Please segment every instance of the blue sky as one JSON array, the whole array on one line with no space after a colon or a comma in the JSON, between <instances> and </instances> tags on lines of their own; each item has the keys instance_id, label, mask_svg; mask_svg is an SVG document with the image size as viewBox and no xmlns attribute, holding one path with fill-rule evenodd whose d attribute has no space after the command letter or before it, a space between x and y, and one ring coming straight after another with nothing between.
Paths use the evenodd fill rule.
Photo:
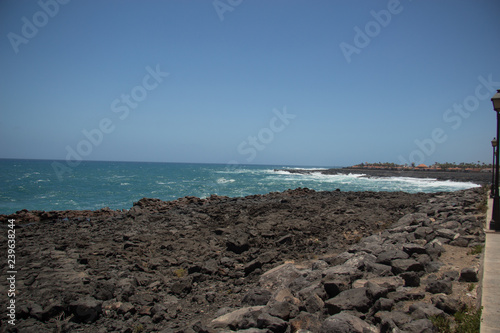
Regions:
<instances>
[{"instance_id":1,"label":"blue sky","mask_svg":"<svg viewBox=\"0 0 500 333\"><path fill-rule=\"evenodd\" d=\"M496 0L388 1L312 1L301 0L131 1L51 0L29 1L5 0L0 3L0 92L0 158L64 159L69 166L81 159L95 160L344 166L364 162L490 162L492 158L491 140L496 134L496 119L490 99L500 86L500 2Z\"/></svg>"}]
</instances>

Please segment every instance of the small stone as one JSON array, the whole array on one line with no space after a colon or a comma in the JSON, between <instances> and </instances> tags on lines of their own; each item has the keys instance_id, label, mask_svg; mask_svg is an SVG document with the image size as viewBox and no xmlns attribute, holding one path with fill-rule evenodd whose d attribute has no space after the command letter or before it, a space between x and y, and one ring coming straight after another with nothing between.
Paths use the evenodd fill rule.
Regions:
<instances>
[{"instance_id":1,"label":"small stone","mask_svg":"<svg viewBox=\"0 0 500 333\"><path fill-rule=\"evenodd\" d=\"M308 332L319 332L322 323L321 322L317 314L312 314L305 312L300 312L294 319L290 320L290 326L292 332L298 332L302 330Z\"/></svg>"},{"instance_id":2,"label":"small stone","mask_svg":"<svg viewBox=\"0 0 500 333\"><path fill-rule=\"evenodd\" d=\"M321 326L320 333L353 333L376 332L377 329L361 319L353 315L346 312L341 312L326 319Z\"/></svg>"},{"instance_id":3,"label":"small stone","mask_svg":"<svg viewBox=\"0 0 500 333\"><path fill-rule=\"evenodd\" d=\"M413 259L396 259L391 263L393 274L397 275L404 272L413 271L419 272L424 270L424 266L419 262Z\"/></svg>"},{"instance_id":4,"label":"small stone","mask_svg":"<svg viewBox=\"0 0 500 333\"><path fill-rule=\"evenodd\" d=\"M314 294L312 294L305 300L304 305L306 309L307 312L312 313L320 312L323 308L324 306L324 302L318 295Z\"/></svg>"},{"instance_id":5,"label":"small stone","mask_svg":"<svg viewBox=\"0 0 500 333\"><path fill-rule=\"evenodd\" d=\"M392 324L393 322L396 326L396 328L405 324L412 321L412 317L405 313L400 311L389 311L391 312L383 311L379 311L375 316L376 320L380 321L382 328L382 330L387 332L387 328L394 328Z\"/></svg>"},{"instance_id":6,"label":"small stone","mask_svg":"<svg viewBox=\"0 0 500 333\"><path fill-rule=\"evenodd\" d=\"M324 288L329 297L332 298L336 296L343 291L348 290L349 288L349 280L346 278L336 278L338 279L331 280L327 280L323 282Z\"/></svg>"},{"instance_id":7,"label":"small stone","mask_svg":"<svg viewBox=\"0 0 500 333\"><path fill-rule=\"evenodd\" d=\"M402 328L403 332L418 333L431 333L436 332L436 329L432 322L428 319L418 319L420 320L415 320L409 323L405 324Z\"/></svg>"},{"instance_id":8,"label":"small stone","mask_svg":"<svg viewBox=\"0 0 500 333\"><path fill-rule=\"evenodd\" d=\"M435 231L439 237L445 238L451 240L453 240L459 237L461 235L450 229L439 229Z\"/></svg>"},{"instance_id":9,"label":"small stone","mask_svg":"<svg viewBox=\"0 0 500 333\"><path fill-rule=\"evenodd\" d=\"M444 312L443 311L428 303L421 302L417 302L417 303L412 304L409 309L410 312L412 316L416 319L428 319L431 317L444 316Z\"/></svg>"},{"instance_id":10,"label":"small stone","mask_svg":"<svg viewBox=\"0 0 500 333\"><path fill-rule=\"evenodd\" d=\"M237 329L248 328L250 323L248 319L261 313L264 306L256 306L252 307L247 307L239 309L221 316L211 321L211 326L214 328L229 328L233 330ZM255 326L257 326L257 320L255 320Z\"/></svg>"},{"instance_id":11,"label":"small stone","mask_svg":"<svg viewBox=\"0 0 500 333\"><path fill-rule=\"evenodd\" d=\"M368 297L374 302L379 299L379 298L384 297L388 294L389 290L388 288L384 288L375 283L368 281L364 286L367 290L366 292Z\"/></svg>"},{"instance_id":12,"label":"small stone","mask_svg":"<svg viewBox=\"0 0 500 333\"><path fill-rule=\"evenodd\" d=\"M456 299L445 295L439 295L432 298L432 303L438 308L451 315L453 315L460 310L462 306L460 302Z\"/></svg>"},{"instance_id":13,"label":"small stone","mask_svg":"<svg viewBox=\"0 0 500 333\"><path fill-rule=\"evenodd\" d=\"M382 264L387 265L391 265L392 262L397 259L408 259L409 255L405 252L400 250L388 250L381 253L377 256L376 262Z\"/></svg>"},{"instance_id":14,"label":"small stone","mask_svg":"<svg viewBox=\"0 0 500 333\"><path fill-rule=\"evenodd\" d=\"M135 313L136 310L133 304L128 302L126 302L121 304L117 310L118 313L121 314L125 314L129 312L131 313Z\"/></svg>"},{"instance_id":15,"label":"small stone","mask_svg":"<svg viewBox=\"0 0 500 333\"><path fill-rule=\"evenodd\" d=\"M182 279L184 280L174 282L171 287L170 290L171 293L175 295L181 295L190 291L192 287L191 282L189 279Z\"/></svg>"},{"instance_id":16,"label":"small stone","mask_svg":"<svg viewBox=\"0 0 500 333\"><path fill-rule=\"evenodd\" d=\"M430 256L432 260L437 260L445 250L442 243L436 240L434 240L430 242L425 246L426 250L426 253Z\"/></svg>"},{"instance_id":17,"label":"small stone","mask_svg":"<svg viewBox=\"0 0 500 333\"><path fill-rule=\"evenodd\" d=\"M478 275L479 273L477 268L473 267L467 267L469 268L465 268L460 272L460 276L459 281L462 282L478 282L479 280Z\"/></svg>"},{"instance_id":18,"label":"small stone","mask_svg":"<svg viewBox=\"0 0 500 333\"><path fill-rule=\"evenodd\" d=\"M258 316L257 321L257 327L261 328L265 328L269 330L274 333L284 333L288 327L288 323L280 318L274 317L266 313L263 313Z\"/></svg>"},{"instance_id":19,"label":"small stone","mask_svg":"<svg viewBox=\"0 0 500 333\"><path fill-rule=\"evenodd\" d=\"M227 250L233 252L237 254L240 254L248 250L250 246L248 240L248 236L246 235L240 235L240 236L227 240L226 244Z\"/></svg>"},{"instance_id":20,"label":"small stone","mask_svg":"<svg viewBox=\"0 0 500 333\"><path fill-rule=\"evenodd\" d=\"M256 288L249 290L245 296L243 297L242 302L244 305L253 306L262 305L266 305L269 300L271 299L272 293L266 289Z\"/></svg>"},{"instance_id":21,"label":"small stone","mask_svg":"<svg viewBox=\"0 0 500 333\"><path fill-rule=\"evenodd\" d=\"M425 293L423 292L417 292L415 293L403 291L397 291L393 292L390 292L387 296L387 298L394 300L396 302L415 300L423 299L425 297Z\"/></svg>"},{"instance_id":22,"label":"small stone","mask_svg":"<svg viewBox=\"0 0 500 333\"><path fill-rule=\"evenodd\" d=\"M450 281L442 280L438 280L436 281L432 281L426 285L426 291L435 294L441 293L448 294L448 295L452 293L452 282Z\"/></svg>"},{"instance_id":23,"label":"small stone","mask_svg":"<svg viewBox=\"0 0 500 333\"><path fill-rule=\"evenodd\" d=\"M78 322L88 323L92 323L96 321L100 316L102 312L102 302L98 301L93 298L88 297L75 301L70 304L70 308L75 320Z\"/></svg>"},{"instance_id":24,"label":"small stone","mask_svg":"<svg viewBox=\"0 0 500 333\"><path fill-rule=\"evenodd\" d=\"M425 246L420 245L413 243L408 243L403 245L403 251L409 255L418 254L426 254L426 250Z\"/></svg>"},{"instance_id":25,"label":"small stone","mask_svg":"<svg viewBox=\"0 0 500 333\"><path fill-rule=\"evenodd\" d=\"M280 318L287 321L295 317L299 314L299 307L291 302L285 301L281 301L283 302L275 302L268 306L268 313L272 316Z\"/></svg>"},{"instance_id":26,"label":"small stone","mask_svg":"<svg viewBox=\"0 0 500 333\"><path fill-rule=\"evenodd\" d=\"M375 312L382 311L391 311L395 303L395 301L391 299L383 298L379 298L375 303L373 307L373 309Z\"/></svg>"},{"instance_id":27,"label":"small stone","mask_svg":"<svg viewBox=\"0 0 500 333\"><path fill-rule=\"evenodd\" d=\"M458 281L460 276L460 274L459 272L454 270L450 270L443 273L442 278L449 281Z\"/></svg>"},{"instance_id":28,"label":"small stone","mask_svg":"<svg viewBox=\"0 0 500 333\"><path fill-rule=\"evenodd\" d=\"M248 275L258 269L262 267L262 262L256 258L245 265L244 268L245 275Z\"/></svg>"},{"instance_id":29,"label":"small stone","mask_svg":"<svg viewBox=\"0 0 500 333\"><path fill-rule=\"evenodd\" d=\"M293 239L293 235L289 234L288 234L277 240L278 245L279 244L291 244Z\"/></svg>"},{"instance_id":30,"label":"small stone","mask_svg":"<svg viewBox=\"0 0 500 333\"><path fill-rule=\"evenodd\" d=\"M344 291L335 297L326 301L325 304L329 314L336 314L342 311L347 310L354 310L362 312L367 312L371 306L372 302L367 295L367 288L357 288Z\"/></svg>"},{"instance_id":31,"label":"small stone","mask_svg":"<svg viewBox=\"0 0 500 333\"><path fill-rule=\"evenodd\" d=\"M404 287L416 287L420 286L420 279L419 275L415 272L405 272L399 275L404 279L405 283Z\"/></svg>"}]
</instances>

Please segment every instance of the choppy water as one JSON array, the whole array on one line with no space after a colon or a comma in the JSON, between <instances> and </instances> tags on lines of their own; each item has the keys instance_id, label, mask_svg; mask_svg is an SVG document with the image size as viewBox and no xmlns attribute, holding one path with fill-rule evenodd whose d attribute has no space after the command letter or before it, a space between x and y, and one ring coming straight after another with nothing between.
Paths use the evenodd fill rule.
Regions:
<instances>
[{"instance_id":1,"label":"choppy water","mask_svg":"<svg viewBox=\"0 0 500 333\"><path fill-rule=\"evenodd\" d=\"M203 198L213 194L235 197L306 187L319 191L340 189L344 191L402 191L411 193L424 192L454 191L479 186L472 183L441 181L429 179L397 177L383 178L370 178L352 174L336 175L324 175L316 173L306 175L289 173L285 171L274 172L274 169L297 168L293 166L276 165L272 166L250 165L230 166L222 164L139 163L127 162L83 162L66 173L62 177L58 177L52 165L53 161L29 160L0 160L0 214L9 214L22 209L35 210L98 209L105 207L116 209L129 209L135 201L145 197L172 200L186 196L195 196Z\"/></svg>"}]
</instances>

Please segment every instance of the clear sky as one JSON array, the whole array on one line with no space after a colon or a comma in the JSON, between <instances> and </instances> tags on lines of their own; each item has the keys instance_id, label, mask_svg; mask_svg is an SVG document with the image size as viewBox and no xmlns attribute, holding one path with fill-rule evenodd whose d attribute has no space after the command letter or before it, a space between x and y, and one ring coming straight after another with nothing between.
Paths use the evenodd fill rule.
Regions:
<instances>
[{"instance_id":1,"label":"clear sky","mask_svg":"<svg viewBox=\"0 0 500 333\"><path fill-rule=\"evenodd\" d=\"M491 140L496 134L496 118L490 99L500 87L500 0L383 1L284 0L148 1L43 0L37 1L3 0L0 4L0 158L61 159L70 164L80 159L93 160L305 165L320 166L342 166L366 162L424 163L443 162L492 162Z\"/></svg>"}]
</instances>

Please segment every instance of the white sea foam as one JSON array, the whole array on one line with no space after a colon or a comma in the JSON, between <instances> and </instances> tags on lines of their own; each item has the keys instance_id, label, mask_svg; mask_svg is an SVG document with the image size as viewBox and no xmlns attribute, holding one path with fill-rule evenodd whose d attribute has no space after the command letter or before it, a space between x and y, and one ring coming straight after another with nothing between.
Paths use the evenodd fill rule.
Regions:
<instances>
[{"instance_id":1,"label":"white sea foam","mask_svg":"<svg viewBox=\"0 0 500 333\"><path fill-rule=\"evenodd\" d=\"M368 177L364 174L322 174L321 172L303 173L292 173L282 170L274 172L274 176L269 177L273 183L278 183L279 181L291 183L292 186L296 184L302 186L307 186L313 188L317 187L326 190L330 190L334 187L346 187L350 190L392 191L423 192L453 191L472 188L481 186L470 182L458 182L449 180L443 181L431 178L392 177Z\"/></svg>"},{"instance_id":2,"label":"white sea foam","mask_svg":"<svg viewBox=\"0 0 500 333\"><path fill-rule=\"evenodd\" d=\"M385 179L381 178L373 178L374 181L394 182L409 185L424 191L429 190L437 189L448 190L456 190L467 189L476 187L480 187L480 185L470 182L460 182L448 180L439 180L432 178L422 178L400 177L389 177Z\"/></svg>"},{"instance_id":3,"label":"white sea foam","mask_svg":"<svg viewBox=\"0 0 500 333\"><path fill-rule=\"evenodd\" d=\"M280 170L304 170L308 171L317 170L329 170L329 168L324 168L320 167L316 168L308 167L310 168L293 167L285 167Z\"/></svg>"},{"instance_id":4,"label":"white sea foam","mask_svg":"<svg viewBox=\"0 0 500 333\"><path fill-rule=\"evenodd\" d=\"M217 183L221 184L232 183L236 181L235 179L226 179L222 177L223 178L218 178L217 181Z\"/></svg>"},{"instance_id":5,"label":"white sea foam","mask_svg":"<svg viewBox=\"0 0 500 333\"><path fill-rule=\"evenodd\" d=\"M250 169L240 168L236 168L232 169L228 168L227 169L214 171L214 173L221 174L254 174L261 173L265 170L257 169Z\"/></svg>"}]
</instances>

